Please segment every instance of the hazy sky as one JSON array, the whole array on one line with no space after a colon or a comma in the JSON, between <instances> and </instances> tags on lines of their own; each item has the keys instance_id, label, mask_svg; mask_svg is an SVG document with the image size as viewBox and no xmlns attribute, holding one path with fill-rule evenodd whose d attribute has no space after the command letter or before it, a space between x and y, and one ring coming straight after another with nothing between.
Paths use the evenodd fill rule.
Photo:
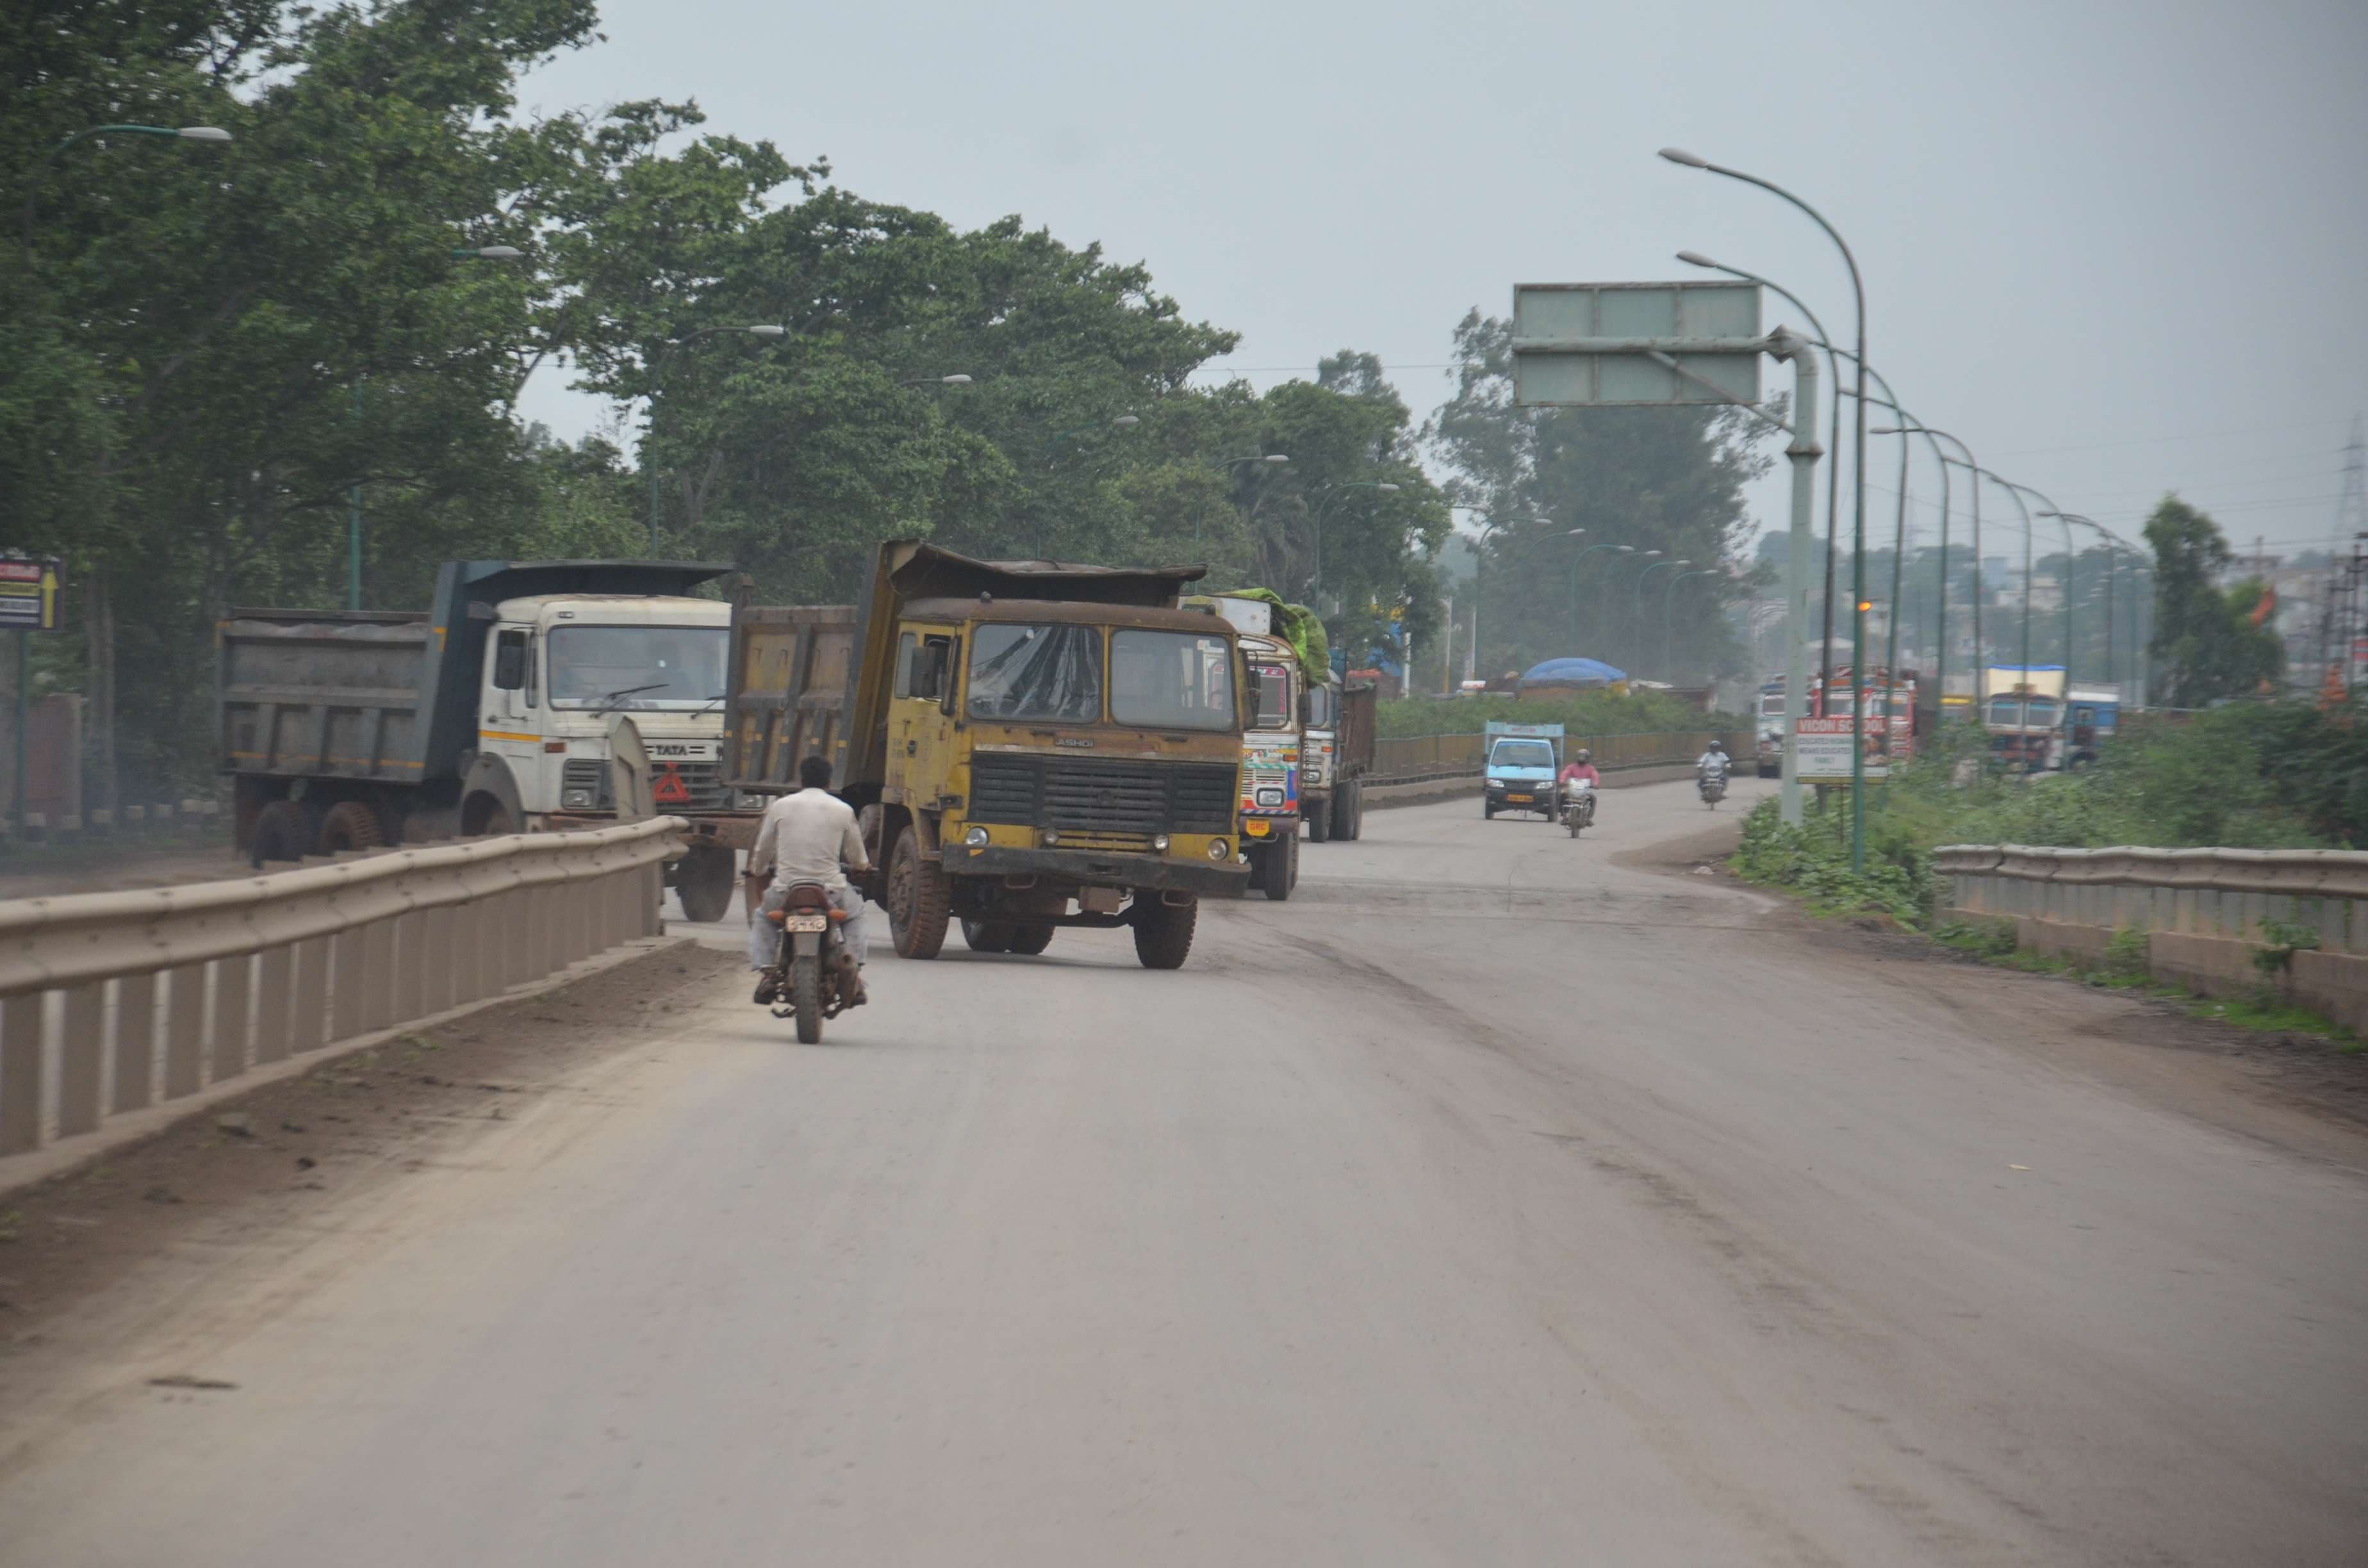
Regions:
<instances>
[{"instance_id":1,"label":"hazy sky","mask_svg":"<svg viewBox=\"0 0 2368 1568\"><path fill-rule=\"evenodd\" d=\"M1690 274L1672 253L1690 247L1783 281L1846 340L1852 311L1840 261L1809 222L1765 192L1656 159L1665 143L1782 182L1820 208L1853 244L1868 282L1871 358L1919 417L1964 436L1985 463L2129 536L2167 488L2209 508L2237 540L2320 541L2333 531L2345 439L2368 397L2368 12L2362 0L2054 0L2034 4L1402 4L1388 0L1128 6L1055 0L997 6L921 0L825 7L731 0L609 0L605 44L559 61L528 85L529 106L559 109L646 97L698 99L714 129L773 140L793 159L828 153L845 187L977 225L1008 213L1147 266L1188 312L1244 335L1230 365L1260 385L1312 370L1318 355L1349 347L1379 353L1418 416L1447 393L1451 327L1470 306L1504 314L1514 281L1654 278ZM524 409L570 436L594 427L604 410L545 375ZM1889 530L1896 447L1871 441L1871 509ZM1930 535L1936 481L1920 455L1913 482ZM1782 526L1784 495L1773 482L1754 496L1758 516ZM1768 324L1794 317L1771 296Z\"/></svg>"}]
</instances>

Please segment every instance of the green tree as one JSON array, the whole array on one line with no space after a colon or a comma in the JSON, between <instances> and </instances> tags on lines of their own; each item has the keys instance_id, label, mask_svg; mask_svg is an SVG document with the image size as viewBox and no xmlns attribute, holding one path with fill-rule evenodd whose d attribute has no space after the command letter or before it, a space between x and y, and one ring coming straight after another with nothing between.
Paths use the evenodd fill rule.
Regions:
<instances>
[{"instance_id":1,"label":"green tree","mask_svg":"<svg viewBox=\"0 0 2368 1568\"><path fill-rule=\"evenodd\" d=\"M2167 495L2150 517L2144 531L2156 557L2155 627L2150 647L2164 703L2174 708L2196 708L2269 688L2283 672L2283 647L2266 618L2257 626L2253 617L2267 589L2252 578L2223 590L2216 580L2232 557L2226 540L2213 518L2173 495Z\"/></svg>"}]
</instances>

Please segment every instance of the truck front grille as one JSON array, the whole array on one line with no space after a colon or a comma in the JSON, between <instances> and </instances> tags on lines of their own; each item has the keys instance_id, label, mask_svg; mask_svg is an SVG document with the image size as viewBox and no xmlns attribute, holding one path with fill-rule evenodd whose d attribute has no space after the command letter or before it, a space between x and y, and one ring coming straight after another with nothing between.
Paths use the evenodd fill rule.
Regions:
<instances>
[{"instance_id":1,"label":"truck front grille","mask_svg":"<svg viewBox=\"0 0 2368 1568\"><path fill-rule=\"evenodd\" d=\"M1232 822L1236 771L1229 766L986 754L973 758L967 820L1139 838L1164 832L1226 832Z\"/></svg>"},{"instance_id":2,"label":"truck front grille","mask_svg":"<svg viewBox=\"0 0 2368 1568\"><path fill-rule=\"evenodd\" d=\"M656 804L661 814L680 811L707 812L729 810L732 793L724 785L721 762L713 760L659 762L653 764L653 790L661 793ZM606 758L569 758L563 767L562 791L590 790L594 795L593 810L613 810L609 764ZM676 791L666 784L670 771L689 799L670 798Z\"/></svg>"}]
</instances>

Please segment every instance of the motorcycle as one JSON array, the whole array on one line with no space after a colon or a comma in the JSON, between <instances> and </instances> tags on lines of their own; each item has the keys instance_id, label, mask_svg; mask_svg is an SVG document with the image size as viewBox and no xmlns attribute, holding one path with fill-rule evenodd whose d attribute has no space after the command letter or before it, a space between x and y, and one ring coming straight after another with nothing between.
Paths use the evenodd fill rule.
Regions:
<instances>
[{"instance_id":1,"label":"motorcycle","mask_svg":"<svg viewBox=\"0 0 2368 1568\"><path fill-rule=\"evenodd\" d=\"M1596 793L1593 784L1580 778L1565 787L1560 813L1571 837L1578 837L1583 828L1593 824L1596 806Z\"/></svg>"},{"instance_id":2,"label":"motorcycle","mask_svg":"<svg viewBox=\"0 0 2368 1568\"><path fill-rule=\"evenodd\" d=\"M763 917L778 926L780 933L774 967L767 971L775 996L787 1002L771 1009L777 1018L795 1018L797 1040L803 1044L820 1043L825 1020L857 1004L853 960L841 942L839 926L848 916L834 905L828 890L820 882L798 882L788 888L781 909L767 912Z\"/></svg>"},{"instance_id":3,"label":"motorcycle","mask_svg":"<svg viewBox=\"0 0 2368 1568\"><path fill-rule=\"evenodd\" d=\"M1698 790L1707 808L1715 810L1725 793L1727 778L1723 771L1703 770L1698 776Z\"/></svg>"}]
</instances>

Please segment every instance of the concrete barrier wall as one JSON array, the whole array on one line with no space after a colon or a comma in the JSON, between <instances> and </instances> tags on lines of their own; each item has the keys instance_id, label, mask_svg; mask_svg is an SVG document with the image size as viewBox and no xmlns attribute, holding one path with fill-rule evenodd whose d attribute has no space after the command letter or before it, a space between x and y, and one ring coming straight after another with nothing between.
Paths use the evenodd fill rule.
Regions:
<instances>
[{"instance_id":1,"label":"concrete barrier wall","mask_svg":"<svg viewBox=\"0 0 2368 1568\"><path fill-rule=\"evenodd\" d=\"M336 863L236 881L0 903L0 1155L97 1130L107 1118L163 1104L307 1051L405 1024L548 976L594 954L657 932L663 862L678 853L679 819L664 818L582 833L509 836L377 853Z\"/></svg>"},{"instance_id":2,"label":"concrete barrier wall","mask_svg":"<svg viewBox=\"0 0 2368 1568\"><path fill-rule=\"evenodd\" d=\"M1946 881L1948 913L1961 919L2011 920L2021 948L2095 962L2119 931L2144 935L2148 972L2212 996L2248 992L2269 983L2297 1003L2368 1034L2368 853L2342 851L2170 850L2144 848L2060 849L2011 846L1951 846L1934 852L1934 869ZM2256 956L2294 946L2299 937L2318 945L2295 948L2282 973L2266 975Z\"/></svg>"}]
</instances>

